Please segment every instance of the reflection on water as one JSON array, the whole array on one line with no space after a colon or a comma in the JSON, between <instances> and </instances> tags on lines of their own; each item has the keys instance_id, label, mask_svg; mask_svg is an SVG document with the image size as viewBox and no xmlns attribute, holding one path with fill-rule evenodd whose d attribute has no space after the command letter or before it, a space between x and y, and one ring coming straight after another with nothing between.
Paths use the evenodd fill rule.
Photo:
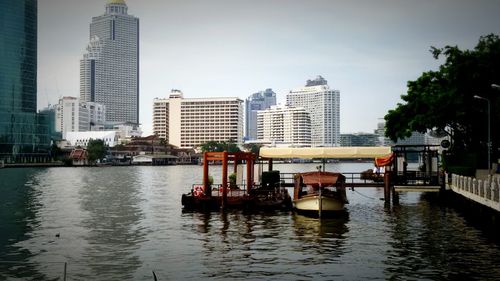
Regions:
<instances>
[{"instance_id":1,"label":"reflection on water","mask_svg":"<svg viewBox=\"0 0 500 281\"><path fill-rule=\"evenodd\" d=\"M342 256L346 250L345 245L346 234L349 229L346 225L348 221L348 212L335 218L324 218L320 220L315 218L306 217L301 215L293 215L293 222L297 239L304 242L301 246L300 252L306 255L307 258L302 260L304 265L312 265L320 263L333 263L340 262Z\"/></svg>"},{"instance_id":2,"label":"reflection on water","mask_svg":"<svg viewBox=\"0 0 500 281\"><path fill-rule=\"evenodd\" d=\"M36 176L37 171L32 169L13 169L9 171L0 170L0 190L1 194L0 199L0 256L5 262L0 261L0 276L16 275L20 278L32 278L42 280L48 279L44 273L37 270L38 264L33 261L26 263L25 261L34 257L37 254L31 249L24 248L18 244L29 239L33 231L40 226L40 221L37 215L41 206L38 200L39 192L31 187L37 185Z\"/></svg>"},{"instance_id":3,"label":"reflection on water","mask_svg":"<svg viewBox=\"0 0 500 281\"><path fill-rule=\"evenodd\" d=\"M480 280L491 280L499 278L500 270L498 266L500 259L498 245L490 244L481 234L478 230L471 227L451 209L432 203L436 194L428 194L429 200L420 200L417 204L397 206L391 219L390 242L391 247L387 252L388 257L386 261L388 267L386 271L388 276L404 276L417 279L433 279L438 273L444 273L443 279Z\"/></svg>"},{"instance_id":4,"label":"reflection on water","mask_svg":"<svg viewBox=\"0 0 500 281\"><path fill-rule=\"evenodd\" d=\"M0 212L0 280L62 280L63 263L68 262L68 280L153 280L152 271L162 280L207 279L233 280L237 279L254 280L387 280L430 279L453 280L459 277L480 280L496 280L500 274L500 251L497 240L487 239L488 233L473 226L458 213L438 200L416 193L401 194L399 207L387 209L379 198L383 197L383 190L373 188L348 191L349 201L346 216L321 219L311 218L284 211L250 213L239 210L207 213L183 212L180 203L181 194L189 190L191 183L201 181L201 166L170 166L160 167L52 168L48 169L2 169L0 175L5 181L1 181ZM330 163L326 169L344 172L363 171L372 164ZM314 165L280 165L275 166L283 172L314 169Z\"/></svg>"},{"instance_id":5,"label":"reflection on water","mask_svg":"<svg viewBox=\"0 0 500 281\"><path fill-rule=\"evenodd\" d=\"M79 192L81 209L87 214L80 223L81 227L88 229L85 239L88 245L83 251L81 264L85 265L74 269L75 276L80 277L84 280L88 273L82 274L86 269L90 271L90 276L97 276L106 280L123 280L132 279L135 270L141 266L141 261L136 252L139 248L140 243L144 241L144 234L146 230L141 228L139 224L144 217L140 205L142 200L140 190L136 187L141 184L136 171L130 171L126 169L116 170L115 173L109 174L106 169L100 169L94 173L93 177L86 178ZM117 261L121 263L116 267ZM106 182L101 180L107 178Z\"/></svg>"}]
</instances>

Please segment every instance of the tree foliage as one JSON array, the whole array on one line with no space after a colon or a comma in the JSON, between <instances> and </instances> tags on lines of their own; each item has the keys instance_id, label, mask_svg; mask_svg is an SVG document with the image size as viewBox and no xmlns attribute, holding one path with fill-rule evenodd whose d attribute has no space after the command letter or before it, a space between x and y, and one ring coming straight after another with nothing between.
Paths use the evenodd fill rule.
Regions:
<instances>
[{"instance_id":1,"label":"tree foliage","mask_svg":"<svg viewBox=\"0 0 500 281\"><path fill-rule=\"evenodd\" d=\"M98 139L96 140L90 140L87 145L88 159L91 163L95 162L96 160L100 160L104 158L106 155L106 146L103 140Z\"/></svg>"},{"instance_id":2,"label":"tree foliage","mask_svg":"<svg viewBox=\"0 0 500 281\"><path fill-rule=\"evenodd\" d=\"M500 123L499 111L500 93L497 89L492 88L491 84L500 84L500 40L499 36L491 34L480 38L478 44L473 50L461 50L456 46L447 46L443 48L431 47L431 52L436 60L444 56L445 61L437 71L427 71L414 81L408 81L408 94L400 96L404 103L399 103L395 109L389 111L385 117L386 123L386 136L394 141L409 137L413 131L424 133L431 129L445 130L452 138L452 151L459 152L486 152L487 138L487 102L473 97L477 95L489 99L491 103L491 122L493 146L498 148L499 132L494 130Z\"/></svg>"},{"instance_id":3,"label":"tree foliage","mask_svg":"<svg viewBox=\"0 0 500 281\"><path fill-rule=\"evenodd\" d=\"M251 152L257 156L257 159L260 151L260 148L264 145L258 144L244 144L243 146L246 151Z\"/></svg>"},{"instance_id":4,"label":"tree foliage","mask_svg":"<svg viewBox=\"0 0 500 281\"><path fill-rule=\"evenodd\" d=\"M240 152L241 150L240 149L234 141L230 140L227 142L223 141L221 142L213 141L209 141L201 145L201 150L204 152L221 152L226 151L231 153L236 152Z\"/></svg>"},{"instance_id":5,"label":"tree foliage","mask_svg":"<svg viewBox=\"0 0 500 281\"><path fill-rule=\"evenodd\" d=\"M50 152L52 157L54 157L54 159L59 160L63 154L62 149L57 146L57 144L53 143L51 146Z\"/></svg>"}]
</instances>

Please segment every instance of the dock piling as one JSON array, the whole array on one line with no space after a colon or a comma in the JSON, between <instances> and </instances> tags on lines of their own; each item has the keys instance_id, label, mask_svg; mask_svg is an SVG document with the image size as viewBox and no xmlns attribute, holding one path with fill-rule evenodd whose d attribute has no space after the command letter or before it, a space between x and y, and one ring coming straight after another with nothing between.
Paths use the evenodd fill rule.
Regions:
<instances>
[{"instance_id":1,"label":"dock piling","mask_svg":"<svg viewBox=\"0 0 500 281\"><path fill-rule=\"evenodd\" d=\"M390 207L391 201L391 195L390 172L388 171L387 170L384 174L384 197L385 205L389 205Z\"/></svg>"}]
</instances>

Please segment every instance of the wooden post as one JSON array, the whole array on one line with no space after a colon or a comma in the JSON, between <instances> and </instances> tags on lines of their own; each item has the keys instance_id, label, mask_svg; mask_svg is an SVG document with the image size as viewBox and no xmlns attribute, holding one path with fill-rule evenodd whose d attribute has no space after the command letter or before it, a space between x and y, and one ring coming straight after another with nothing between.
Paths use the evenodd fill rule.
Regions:
<instances>
[{"instance_id":1,"label":"wooden post","mask_svg":"<svg viewBox=\"0 0 500 281\"><path fill-rule=\"evenodd\" d=\"M319 207L318 210L318 216L320 220L322 216L322 186L320 185L319 187L319 191L318 206Z\"/></svg>"},{"instance_id":2,"label":"wooden post","mask_svg":"<svg viewBox=\"0 0 500 281\"><path fill-rule=\"evenodd\" d=\"M293 200L297 200L301 197L300 194L302 187L302 179L300 175L299 174L295 174L294 177L294 191Z\"/></svg>"},{"instance_id":3,"label":"wooden post","mask_svg":"<svg viewBox=\"0 0 500 281\"><path fill-rule=\"evenodd\" d=\"M250 194L251 188L252 190L253 180L253 172L252 170L254 163L251 155L248 155L246 161L246 180L247 194Z\"/></svg>"},{"instance_id":4,"label":"wooden post","mask_svg":"<svg viewBox=\"0 0 500 281\"><path fill-rule=\"evenodd\" d=\"M390 205L391 201L391 195L390 176L390 172L386 170L384 174L384 196L385 206Z\"/></svg>"},{"instance_id":5,"label":"wooden post","mask_svg":"<svg viewBox=\"0 0 500 281\"><path fill-rule=\"evenodd\" d=\"M64 273L63 277L63 281L64 281L68 280L66 279L67 275L67 262L64 262L64 270L63 275Z\"/></svg>"},{"instance_id":6,"label":"wooden post","mask_svg":"<svg viewBox=\"0 0 500 281\"><path fill-rule=\"evenodd\" d=\"M233 169L233 173L237 173L238 163L237 157L238 158L239 158L236 154L234 157L234 161L233 166L234 164Z\"/></svg>"},{"instance_id":7,"label":"wooden post","mask_svg":"<svg viewBox=\"0 0 500 281\"><path fill-rule=\"evenodd\" d=\"M271 158L269 158L268 167L268 171L272 171L273 169L273 159Z\"/></svg>"},{"instance_id":8,"label":"wooden post","mask_svg":"<svg viewBox=\"0 0 500 281\"><path fill-rule=\"evenodd\" d=\"M221 208L224 209L226 208L227 202L227 187L228 167L228 155L227 151L225 151L223 152L222 171L222 193L223 191L222 197Z\"/></svg>"},{"instance_id":9,"label":"wooden post","mask_svg":"<svg viewBox=\"0 0 500 281\"><path fill-rule=\"evenodd\" d=\"M394 187L395 186L393 186L391 187L390 187L392 195L392 201L394 206L399 205L399 196L398 191L397 193Z\"/></svg>"},{"instance_id":10,"label":"wooden post","mask_svg":"<svg viewBox=\"0 0 500 281\"><path fill-rule=\"evenodd\" d=\"M208 161L208 157L207 152L204 152L203 155L203 191L205 194L206 195L211 196L211 190L209 190L210 188L208 184L208 171L209 173L208 165L209 165Z\"/></svg>"}]
</instances>

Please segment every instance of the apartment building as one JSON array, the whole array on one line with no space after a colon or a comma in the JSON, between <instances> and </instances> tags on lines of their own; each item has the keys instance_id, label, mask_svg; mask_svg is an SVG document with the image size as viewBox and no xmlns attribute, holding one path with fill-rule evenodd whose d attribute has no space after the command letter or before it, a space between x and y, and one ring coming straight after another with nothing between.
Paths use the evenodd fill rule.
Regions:
<instances>
[{"instance_id":1,"label":"apartment building","mask_svg":"<svg viewBox=\"0 0 500 281\"><path fill-rule=\"evenodd\" d=\"M263 141L269 142L280 145L284 145L294 147L311 147L311 122L309 113L303 107L285 107L273 106L269 109L260 111L257 112L257 139Z\"/></svg>"},{"instance_id":2,"label":"apartment building","mask_svg":"<svg viewBox=\"0 0 500 281\"><path fill-rule=\"evenodd\" d=\"M237 143L242 143L243 133L243 101L235 97L205 98L184 98L183 93L179 90L172 90L168 99L155 99L153 105L153 133L164 139L170 144L175 145L181 148L194 148L209 141L233 141Z\"/></svg>"},{"instance_id":3,"label":"apartment building","mask_svg":"<svg viewBox=\"0 0 500 281\"><path fill-rule=\"evenodd\" d=\"M311 122L311 143L313 147L325 147L340 146L340 92L329 88L326 80L319 75L316 79L307 81L305 86L291 91L287 95L286 100L288 106L299 107L303 107L310 114Z\"/></svg>"}]
</instances>

